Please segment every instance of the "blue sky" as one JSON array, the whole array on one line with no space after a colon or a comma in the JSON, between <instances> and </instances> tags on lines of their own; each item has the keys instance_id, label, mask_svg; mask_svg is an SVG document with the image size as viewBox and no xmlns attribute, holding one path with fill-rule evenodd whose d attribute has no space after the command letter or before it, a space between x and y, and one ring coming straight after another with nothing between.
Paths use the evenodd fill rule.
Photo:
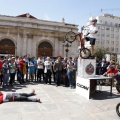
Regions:
<instances>
[{"instance_id":1,"label":"blue sky","mask_svg":"<svg viewBox=\"0 0 120 120\"><path fill-rule=\"evenodd\" d=\"M90 16L96 16L105 13L114 14L112 15L120 16L120 0L1 0L0 5L0 14L4 15L15 16L20 15L25 13L29 13L35 17L39 19L54 21L61 22L62 18L64 18L66 23L76 24L80 26L83 26L88 21ZM103 9L103 12L101 12L101 9Z\"/></svg>"}]
</instances>

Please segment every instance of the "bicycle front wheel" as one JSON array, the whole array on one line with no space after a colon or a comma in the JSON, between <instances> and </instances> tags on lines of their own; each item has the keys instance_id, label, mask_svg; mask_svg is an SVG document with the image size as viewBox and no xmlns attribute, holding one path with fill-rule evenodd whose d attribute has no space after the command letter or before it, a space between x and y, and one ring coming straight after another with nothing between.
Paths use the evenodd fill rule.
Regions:
<instances>
[{"instance_id":1,"label":"bicycle front wheel","mask_svg":"<svg viewBox=\"0 0 120 120\"><path fill-rule=\"evenodd\" d=\"M79 53L81 58L86 59L88 59L91 55L91 51L87 48L83 48L81 49L80 49Z\"/></svg>"},{"instance_id":2,"label":"bicycle front wheel","mask_svg":"<svg viewBox=\"0 0 120 120\"><path fill-rule=\"evenodd\" d=\"M118 103L116 107L116 112L119 117L120 117L120 103Z\"/></svg>"},{"instance_id":3,"label":"bicycle front wheel","mask_svg":"<svg viewBox=\"0 0 120 120\"><path fill-rule=\"evenodd\" d=\"M65 36L65 40L71 43L75 41L76 39L76 35L73 31L69 31Z\"/></svg>"},{"instance_id":4,"label":"bicycle front wheel","mask_svg":"<svg viewBox=\"0 0 120 120\"><path fill-rule=\"evenodd\" d=\"M117 82L116 86L116 90L120 93L120 86Z\"/></svg>"}]
</instances>

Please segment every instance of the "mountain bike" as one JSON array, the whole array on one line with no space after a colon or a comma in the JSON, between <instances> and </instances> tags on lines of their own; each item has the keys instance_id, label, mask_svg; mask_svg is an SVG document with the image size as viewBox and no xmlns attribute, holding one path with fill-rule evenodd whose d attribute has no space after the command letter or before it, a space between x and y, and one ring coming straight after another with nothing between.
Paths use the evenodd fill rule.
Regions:
<instances>
[{"instance_id":1,"label":"mountain bike","mask_svg":"<svg viewBox=\"0 0 120 120\"><path fill-rule=\"evenodd\" d=\"M77 34L72 31L69 31L65 36L66 41L71 43L75 41L77 37L78 36L79 36L80 42L80 46L79 53L80 57L84 59L88 59L91 55L91 51L87 48L85 46L85 42L83 41L82 40L83 33L82 32Z\"/></svg>"},{"instance_id":2,"label":"mountain bike","mask_svg":"<svg viewBox=\"0 0 120 120\"><path fill-rule=\"evenodd\" d=\"M120 75L116 74L118 75L115 75L114 77L116 81L115 86L117 91L120 93Z\"/></svg>"},{"instance_id":3,"label":"mountain bike","mask_svg":"<svg viewBox=\"0 0 120 120\"><path fill-rule=\"evenodd\" d=\"M115 76L115 78L117 81L116 85L116 89L120 94L120 75L116 75L118 76ZM119 117L120 117L120 104L119 102L116 106L116 112Z\"/></svg>"},{"instance_id":4,"label":"mountain bike","mask_svg":"<svg viewBox=\"0 0 120 120\"><path fill-rule=\"evenodd\" d=\"M116 112L119 117L120 117L120 104L119 102L116 106Z\"/></svg>"}]
</instances>

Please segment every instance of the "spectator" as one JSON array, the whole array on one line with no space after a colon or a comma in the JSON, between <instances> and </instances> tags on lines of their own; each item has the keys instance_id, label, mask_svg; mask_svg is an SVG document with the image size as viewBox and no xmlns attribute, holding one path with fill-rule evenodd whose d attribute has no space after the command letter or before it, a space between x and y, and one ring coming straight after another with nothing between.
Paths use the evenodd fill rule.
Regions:
<instances>
[{"instance_id":1,"label":"spectator","mask_svg":"<svg viewBox=\"0 0 120 120\"><path fill-rule=\"evenodd\" d=\"M12 85L13 85L13 84L15 80L16 68L15 60L16 59L12 58L9 64L10 74L10 79L9 84Z\"/></svg>"},{"instance_id":2,"label":"spectator","mask_svg":"<svg viewBox=\"0 0 120 120\"><path fill-rule=\"evenodd\" d=\"M49 79L49 84L51 84L51 80L52 66L52 62L50 61L50 57L47 57L45 62L44 63L45 68L44 71L45 75L45 79L44 84L47 84Z\"/></svg>"},{"instance_id":3,"label":"spectator","mask_svg":"<svg viewBox=\"0 0 120 120\"><path fill-rule=\"evenodd\" d=\"M53 68L56 73L56 87L60 85L60 83L62 75L63 64L61 60L61 56L58 56L56 61L54 63Z\"/></svg>"},{"instance_id":4,"label":"spectator","mask_svg":"<svg viewBox=\"0 0 120 120\"><path fill-rule=\"evenodd\" d=\"M35 70L34 58L33 57L29 59L31 60L28 62L28 70L29 76L32 82L33 82L34 78Z\"/></svg>"},{"instance_id":5,"label":"spectator","mask_svg":"<svg viewBox=\"0 0 120 120\"><path fill-rule=\"evenodd\" d=\"M23 71L25 64L25 60L24 62L23 57L21 57L19 58L18 69L19 76L18 80L20 83L20 84L25 82L24 79L24 75Z\"/></svg>"},{"instance_id":6,"label":"spectator","mask_svg":"<svg viewBox=\"0 0 120 120\"><path fill-rule=\"evenodd\" d=\"M96 61L96 75L100 75L101 65L99 60L98 57L95 57Z\"/></svg>"},{"instance_id":7,"label":"spectator","mask_svg":"<svg viewBox=\"0 0 120 120\"><path fill-rule=\"evenodd\" d=\"M41 55L39 58L38 56L37 65L37 81L41 82L41 78L43 77L43 82L45 78L44 73L44 59Z\"/></svg>"},{"instance_id":8,"label":"spectator","mask_svg":"<svg viewBox=\"0 0 120 120\"><path fill-rule=\"evenodd\" d=\"M8 61L9 60L5 59L2 67L3 69L3 86L4 88L6 84L6 87L8 85L9 75L9 68Z\"/></svg>"},{"instance_id":9,"label":"spectator","mask_svg":"<svg viewBox=\"0 0 120 120\"><path fill-rule=\"evenodd\" d=\"M69 60L67 66L67 74L69 82L69 86L70 88L74 88L73 83L73 76L72 78L73 74L74 64L72 61L72 57L69 57Z\"/></svg>"},{"instance_id":10,"label":"spectator","mask_svg":"<svg viewBox=\"0 0 120 120\"><path fill-rule=\"evenodd\" d=\"M67 58L65 57L63 61L63 83L65 87L68 87L69 85L69 81L67 75Z\"/></svg>"}]
</instances>

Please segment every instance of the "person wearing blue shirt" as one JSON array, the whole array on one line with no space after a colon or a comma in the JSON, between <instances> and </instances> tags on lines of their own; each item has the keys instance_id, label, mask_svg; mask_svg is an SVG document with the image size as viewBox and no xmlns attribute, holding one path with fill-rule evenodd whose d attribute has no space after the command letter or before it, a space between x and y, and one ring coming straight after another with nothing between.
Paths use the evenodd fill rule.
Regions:
<instances>
[{"instance_id":1,"label":"person wearing blue shirt","mask_svg":"<svg viewBox=\"0 0 120 120\"><path fill-rule=\"evenodd\" d=\"M31 60L28 62L28 68L29 78L30 76L32 83L33 81L35 72L35 68L34 59L33 57L29 59Z\"/></svg>"}]
</instances>

